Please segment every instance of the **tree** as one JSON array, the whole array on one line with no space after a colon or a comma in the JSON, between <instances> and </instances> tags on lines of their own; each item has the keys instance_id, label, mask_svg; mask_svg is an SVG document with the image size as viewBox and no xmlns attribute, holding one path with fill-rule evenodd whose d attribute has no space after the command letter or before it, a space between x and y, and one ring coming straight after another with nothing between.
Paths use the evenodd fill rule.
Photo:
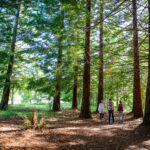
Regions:
<instances>
[{"instance_id":1,"label":"tree","mask_svg":"<svg viewBox=\"0 0 150 150\"><path fill-rule=\"evenodd\" d=\"M76 108L78 95L78 100L85 99L84 105L92 105L92 111L97 106L98 100L111 98L115 101L121 99L132 107L132 101L130 100L133 96L133 90L132 86L133 80L133 46L132 37L133 29L131 19L133 18L130 10L131 2L133 2L124 0L115 2L110 0L104 1L93 0L91 3L90 21L91 25L90 41L91 45L88 42L88 37L85 41L85 20L89 13L84 0L79 1L75 0L70 1L66 0L53 0L49 1L45 0L37 0L33 1L28 0L20 2L23 7L21 9L21 18L19 21L19 26L17 32L17 41L15 51L15 62L13 66L13 70L10 89L14 87L19 93L26 93L21 89L33 90L33 92L43 93L45 97L55 97L55 101L59 100L55 107L60 108L60 100L63 101L72 103L74 108ZM17 7L17 0L1 0L2 4L0 7L0 61L0 97L2 94L2 88L6 79L7 67L9 60L12 34L13 24ZM141 78L141 94L142 99L145 99L145 92L147 73L146 67L147 63L147 53L148 45L146 32L147 28L146 24L147 20L147 16L145 0L137 1L137 12L139 36L138 38L139 44L139 54ZM102 29L101 20L102 20L105 27L103 30L104 36L103 44L100 43L98 31ZM102 14L102 10L99 6L105 2L105 9L103 13L104 17L100 19L100 14ZM101 59L103 53L99 50L105 45L103 58L104 62ZM63 16L62 10L64 13L64 26L62 22ZM85 106L81 108L86 110L88 106ZM88 27L87 25L86 35L88 32ZM103 92L99 92L103 87ZM72 95L73 88L75 93ZM91 48L87 48L89 44ZM17 88L19 84L21 88ZM83 80L83 73L84 75L84 83ZM85 54L84 56L84 51L86 48Z\"/></svg>"},{"instance_id":2,"label":"tree","mask_svg":"<svg viewBox=\"0 0 150 150\"><path fill-rule=\"evenodd\" d=\"M56 80L55 94L54 96L53 107L53 111L59 111L60 109L60 103L61 91L61 87L62 71L62 58L63 42L63 33L64 29L63 31L64 25L64 12L63 7L61 7L60 20L60 35L58 39L58 50L57 65ZM63 6L63 2L62 0L62 4Z\"/></svg>"},{"instance_id":3,"label":"tree","mask_svg":"<svg viewBox=\"0 0 150 150\"><path fill-rule=\"evenodd\" d=\"M149 48L148 61L148 77L147 86L146 95L145 108L145 112L143 121L143 125L150 125L150 1L148 0L148 14L149 18L148 25L148 34L149 42L149 46L148 50Z\"/></svg>"},{"instance_id":4,"label":"tree","mask_svg":"<svg viewBox=\"0 0 150 150\"><path fill-rule=\"evenodd\" d=\"M76 62L74 68L75 73L74 74L74 79L73 92L73 96L72 105L72 109L77 109L77 104L78 106L77 99L78 94L77 96L78 84L78 58L76 58Z\"/></svg>"},{"instance_id":5,"label":"tree","mask_svg":"<svg viewBox=\"0 0 150 150\"><path fill-rule=\"evenodd\" d=\"M99 49L99 62L100 60L99 69L99 77L98 92L98 96L97 109L98 112L98 106L101 100L103 100L103 1L101 1L100 8L100 34L99 38L100 36Z\"/></svg>"},{"instance_id":6,"label":"tree","mask_svg":"<svg viewBox=\"0 0 150 150\"><path fill-rule=\"evenodd\" d=\"M53 104L53 111L59 111L60 109L60 103L61 89L61 82L62 68L61 69L62 65L62 45L61 47L62 43L62 38L60 38L59 41L60 42L59 45L58 54L57 63L57 67L56 80L57 84L56 82L55 92Z\"/></svg>"},{"instance_id":7,"label":"tree","mask_svg":"<svg viewBox=\"0 0 150 150\"><path fill-rule=\"evenodd\" d=\"M133 95L133 109L134 117L142 117L143 115L142 108L141 95L140 78L140 74L139 61L139 57L138 40L138 36L137 19L137 13L136 0L132 0L133 18L133 40L134 56L134 78Z\"/></svg>"},{"instance_id":8,"label":"tree","mask_svg":"<svg viewBox=\"0 0 150 150\"><path fill-rule=\"evenodd\" d=\"M91 7L91 0L87 0L86 3L86 19L85 36L85 50L84 67L83 84L83 88L82 105L80 114L80 118L91 118L90 101L90 30L91 24L90 26L91 20L91 15L90 17Z\"/></svg>"},{"instance_id":9,"label":"tree","mask_svg":"<svg viewBox=\"0 0 150 150\"><path fill-rule=\"evenodd\" d=\"M14 62L15 48L17 33L18 22L19 18L21 4L21 0L18 0L18 5L15 17L15 21L13 31L13 35L11 45L11 51L9 61L7 72L6 77L5 83L4 87L3 92L1 103L1 109L5 109L7 108L10 94L11 76L12 77L13 66Z\"/></svg>"}]
</instances>

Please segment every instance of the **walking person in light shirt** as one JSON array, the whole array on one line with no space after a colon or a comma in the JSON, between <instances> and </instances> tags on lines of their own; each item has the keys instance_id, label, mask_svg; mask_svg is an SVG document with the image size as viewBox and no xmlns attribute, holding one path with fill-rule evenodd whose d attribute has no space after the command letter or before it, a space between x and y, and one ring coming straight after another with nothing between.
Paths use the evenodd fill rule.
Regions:
<instances>
[{"instance_id":1,"label":"walking person in light shirt","mask_svg":"<svg viewBox=\"0 0 150 150\"><path fill-rule=\"evenodd\" d=\"M100 115L100 119L101 121L103 117L104 119L104 107L103 100L101 100L101 103L100 101L98 109Z\"/></svg>"}]
</instances>

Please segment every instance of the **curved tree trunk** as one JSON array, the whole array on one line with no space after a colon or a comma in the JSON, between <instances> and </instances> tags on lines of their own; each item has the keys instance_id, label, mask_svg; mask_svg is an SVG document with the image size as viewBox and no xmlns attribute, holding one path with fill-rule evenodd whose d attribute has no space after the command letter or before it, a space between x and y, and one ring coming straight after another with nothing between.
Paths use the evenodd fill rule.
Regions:
<instances>
[{"instance_id":1,"label":"curved tree trunk","mask_svg":"<svg viewBox=\"0 0 150 150\"><path fill-rule=\"evenodd\" d=\"M21 0L18 0L18 7L17 9L15 22L13 30L13 35L11 45L11 52L9 62L6 76L6 80L4 86L2 98L1 103L1 109L7 109L8 105L9 98L10 94L10 89L12 74L14 61L15 47L17 34L17 30L19 17L21 4Z\"/></svg>"},{"instance_id":2,"label":"curved tree trunk","mask_svg":"<svg viewBox=\"0 0 150 150\"><path fill-rule=\"evenodd\" d=\"M145 112L144 116L143 125L150 125L150 1L148 0L148 7L149 21L148 26L149 40L149 48L148 63L148 79L147 84L146 97L145 108Z\"/></svg>"},{"instance_id":3,"label":"curved tree trunk","mask_svg":"<svg viewBox=\"0 0 150 150\"><path fill-rule=\"evenodd\" d=\"M80 115L79 117L82 118L91 118L90 101L90 30L91 24L90 26L91 18L90 20L91 4L91 0L87 0L87 4L86 8L87 6L86 19L86 25L85 42L85 52L84 67L83 84L83 88L82 103Z\"/></svg>"},{"instance_id":4,"label":"curved tree trunk","mask_svg":"<svg viewBox=\"0 0 150 150\"><path fill-rule=\"evenodd\" d=\"M139 60L139 56L138 41L138 37L137 20L137 13L136 0L132 0L133 14L133 39L134 55L134 77L133 94L133 109L134 117L142 117L143 115L142 108L141 95L140 78L140 73Z\"/></svg>"},{"instance_id":5,"label":"curved tree trunk","mask_svg":"<svg viewBox=\"0 0 150 150\"><path fill-rule=\"evenodd\" d=\"M95 111L98 111L98 106L101 100L103 100L103 0L100 5L100 41L99 45L100 43L99 48L99 59L100 63L99 68L99 77L98 92L98 97L97 106L97 110Z\"/></svg>"}]
</instances>

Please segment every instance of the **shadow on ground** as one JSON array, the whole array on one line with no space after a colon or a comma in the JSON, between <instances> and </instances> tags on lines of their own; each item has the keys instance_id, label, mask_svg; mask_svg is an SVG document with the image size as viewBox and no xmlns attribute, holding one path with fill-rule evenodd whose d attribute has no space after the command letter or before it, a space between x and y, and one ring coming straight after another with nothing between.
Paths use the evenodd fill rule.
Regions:
<instances>
[{"instance_id":1,"label":"shadow on ground","mask_svg":"<svg viewBox=\"0 0 150 150\"><path fill-rule=\"evenodd\" d=\"M107 124L107 114L102 122L99 119L99 115L94 113L93 114L93 119L78 119L79 113L78 111L69 110L64 112L58 116L58 120L47 119L47 127L41 131L32 129L24 130L22 125L19 124L15 124L12 120L8 121L8 120L0 123L0 139L1 149L5 148L16 149L39 149L45 150L49 149L66 150L134 150L139 149L143 150L150 149L150 131L149 127L139 126L143 119L134 119L132 114L125 114L125 122L121 124L117 123L110 125ZM14 128L11 130L7 130L10 126ZM6 129L5 131L3 127L7 127ZM117 113L116 116L116 122L117 120Z\"/></svg>"}]
</instances>

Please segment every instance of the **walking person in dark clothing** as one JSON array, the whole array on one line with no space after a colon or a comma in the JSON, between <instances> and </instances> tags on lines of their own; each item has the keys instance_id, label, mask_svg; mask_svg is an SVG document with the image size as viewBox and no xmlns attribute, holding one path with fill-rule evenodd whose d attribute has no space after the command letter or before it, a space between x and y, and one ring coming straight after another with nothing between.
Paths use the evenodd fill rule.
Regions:
<instances>
[{"instance_id":1,"label":"walking person in dark clothing","mask_svg":"<svg viewBox=\"0 0 150 150\"><path fill-rule=\"evenodd\" d=\"M109 102L107 103L108 115L109 116L108 120L108 124L110 124L111 120L111 115L112 117L112 123L114 123L114 102L113 104L112 99L109 99Z\"/></svg>"}]
</instances>

